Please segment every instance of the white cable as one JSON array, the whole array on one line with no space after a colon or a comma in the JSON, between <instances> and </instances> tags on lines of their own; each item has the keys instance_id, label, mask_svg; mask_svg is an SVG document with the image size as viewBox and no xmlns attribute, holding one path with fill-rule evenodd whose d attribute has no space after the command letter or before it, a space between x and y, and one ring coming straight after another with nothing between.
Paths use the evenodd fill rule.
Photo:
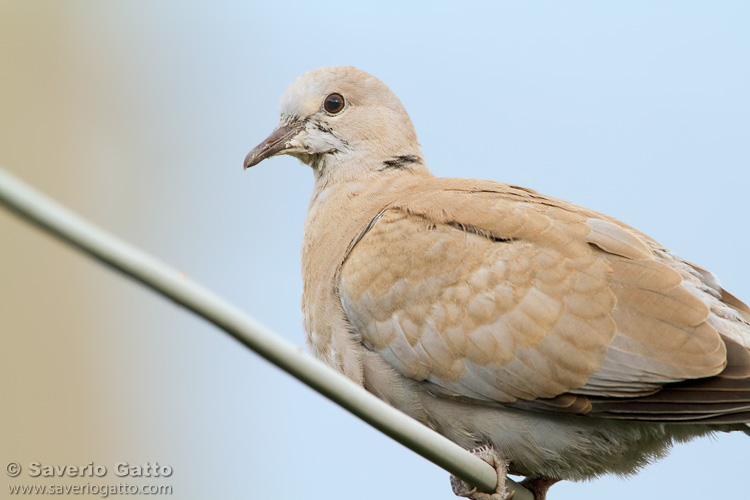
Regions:
<instances>
[{"instance_id":1,"label":"white cable","mask_svg":"<svg viewBox=\"0 0 750 500\"><path fill-rule=\"evenodd\" d=\"M212 292L186 278L183 274L90 223L0 168L0 203L16 214L76 248L176 302L211 322L260 355L379 430L451 473L485 491L492 492L496 489L497 478L493 468L454 443L380 400L333 369L305 354L295 345L282 338ZM509 480L509 487L517 492L513 500L533 500L533 495L527 490Z\"/></svg>"}]
</instances>

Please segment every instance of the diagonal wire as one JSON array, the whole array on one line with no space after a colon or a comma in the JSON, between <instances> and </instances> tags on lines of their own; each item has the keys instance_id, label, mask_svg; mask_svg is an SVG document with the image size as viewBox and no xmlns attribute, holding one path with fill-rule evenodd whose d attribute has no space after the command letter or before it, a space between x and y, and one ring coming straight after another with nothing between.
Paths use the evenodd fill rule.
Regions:
<instances>
[{"instance_id":1,"label":"diagonal wire","mask_svg":"<svg viewBox=\"0 0 750 500\"><path fill-rule=\"evenodd\" d=\"M132 246L92 224L0 168L0 203L17 215L77 249L181 305L219 327L240 342L274 364L392 438L449 472L484 491L492 492L497 487L497 477L493 468L454 443L380 400L333 369L305 354L295 345L287 341L209 290L187 279L184 275L141 250ZM514 500L534 500L531 492L509 480L510 489L516 491Z\"/></svg>"}]
</instances>

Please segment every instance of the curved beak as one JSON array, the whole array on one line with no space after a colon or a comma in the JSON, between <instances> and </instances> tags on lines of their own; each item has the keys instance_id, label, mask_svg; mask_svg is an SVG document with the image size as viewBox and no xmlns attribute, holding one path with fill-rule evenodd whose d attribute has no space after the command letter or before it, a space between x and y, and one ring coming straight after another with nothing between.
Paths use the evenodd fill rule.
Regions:
<instances>
[{"instance_id":1,"label":"curved beak","mask_svg":"<svg viewBox=\"0 0 750 500\"><path fill-rule=\"evenodd\" d=\"M263 160L286 152L289 142L295 135L301 131L303 125L291 123L293 124L281 124L263 141L249 152L244 161L244 169L249 168L259 163Z\"/></svg>"}]
</instances>

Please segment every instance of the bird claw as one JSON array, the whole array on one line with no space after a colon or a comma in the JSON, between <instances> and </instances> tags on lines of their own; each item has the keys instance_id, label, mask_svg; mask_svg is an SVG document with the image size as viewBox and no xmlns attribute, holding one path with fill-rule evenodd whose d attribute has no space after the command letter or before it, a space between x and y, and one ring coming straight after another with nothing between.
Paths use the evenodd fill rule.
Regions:
<instances>
[{"instance_id":1,"label":"bird claw","mask_svg":"<svg viewBox=\"0 0 750 500\"><path fill-rule=\"evenodd\" d=\"M556 479L540 476L538 477L528 477L521 482L520 485L526 488L533 493L535 500L545 500L548 489L557 482L560 480Z\"/></svg>"},{"instance_id":2,"label":"bird claw","mask_svg":"<svg viewBox=\"0 0 750 500\"><path fill-rule=\"evenodd\" d=\"M507 473L508 461L503 458L498 451L490 446L484 445L469 451L492 466L497 472L497 487L495 492L491 493L480 492L476 487L471 485L455 476L451 475L451 485L455 495L473 500L510 500L515 496L515 491L509 490L507 483Z\"/></svg>"}]
</instances>

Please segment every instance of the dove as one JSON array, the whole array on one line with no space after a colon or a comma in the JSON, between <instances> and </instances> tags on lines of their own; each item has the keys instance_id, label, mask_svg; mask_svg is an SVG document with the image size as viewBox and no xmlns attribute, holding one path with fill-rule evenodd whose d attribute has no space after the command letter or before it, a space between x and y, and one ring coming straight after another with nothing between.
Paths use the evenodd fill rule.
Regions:
<instances>
[{"instance_id":1,"label":"dove","mask_svg":"<svg viewBox=\"0 0 750 500\"><path fill-rule=\"evenodd\" d=\"M673 444L717 432L750 431L750 308L721 287L712 273L675 255L652 238L611 217L528 189L493 181L436 177L429 171L409 115L396 95L380 79L352 67L326 67L301 75L282 95L280 125L245 157L245 169L276 155L291 155L312 168L314 180L302 241L302 310L308 345L313 354L380 398L484 459L498 471L498 491L485 494L453 476L451 481L455 494L475 499L509 499L512 495L505 480L507 473L526 476L522 484L543 500L549 487L559 480L583 480L606 474L629 475L665 455Z\"/></svg>"}]
</instances>

